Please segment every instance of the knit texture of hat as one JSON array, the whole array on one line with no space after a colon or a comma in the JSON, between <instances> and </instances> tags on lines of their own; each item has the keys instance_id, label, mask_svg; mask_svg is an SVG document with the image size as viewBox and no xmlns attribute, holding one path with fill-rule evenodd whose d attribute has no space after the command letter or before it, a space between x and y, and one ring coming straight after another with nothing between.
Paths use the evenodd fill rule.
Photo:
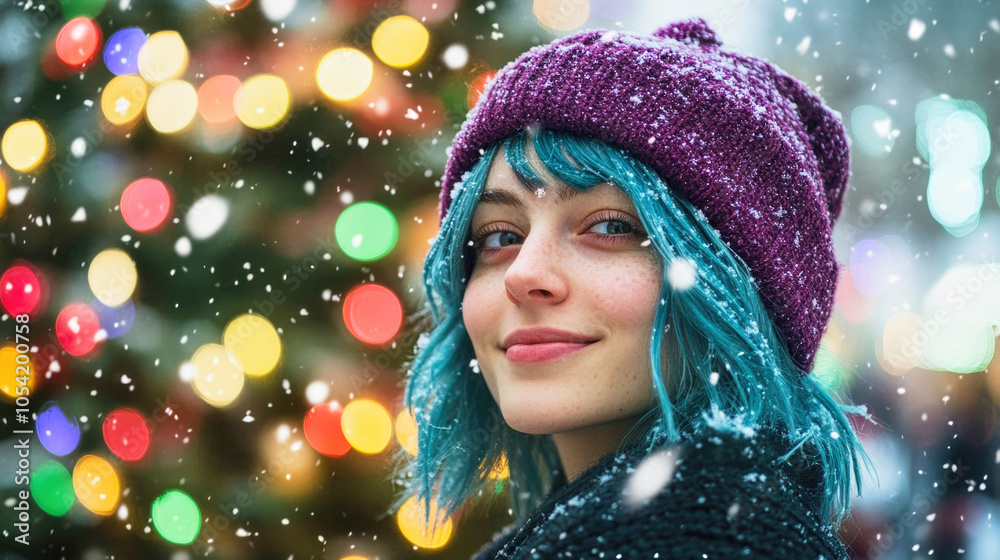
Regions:
<instances>
[{"instance_id":1,"label":"knit texture of hat","mask_svg":"<svg viewBox=\"0 0 1000 560\"><path fill-rule=\"evenodd\" d=\"M832 227L839 215L849 174L849 147L839 113L827 107L816 94L777 67L759 58L726 51L705 21L699 18L667 24L649 36L606 30L585 30L529 50L500 70L471 111L451 147L442 184L439 214L444 221L457 185L487 149L530 125L595 138L622 149L657 172L672 190L700 209L732 250L747 264L768 312L785 339L790 355L806 372L810 371L831 313L839 272L832 241Z\"/></svg>"}]
</instances>

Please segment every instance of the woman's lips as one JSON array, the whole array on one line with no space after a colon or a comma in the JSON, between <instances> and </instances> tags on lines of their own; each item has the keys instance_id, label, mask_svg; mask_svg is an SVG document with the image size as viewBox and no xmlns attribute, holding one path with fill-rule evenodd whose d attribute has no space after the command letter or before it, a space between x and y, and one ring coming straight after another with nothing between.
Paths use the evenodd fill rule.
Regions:
<instances>
[{"instance_id":1,"label":"woman's lips","mask_svg":"<svg viewBox=\"0 0 1000 560\"><path fill-rule=\"evenodd\" d=\"M515 363L534 363L548 361L556 359L578 351L593 344L593 343L552 342L548 343L528 344L516 344L511 346L506 350L505 354L508 360Z\"/></svg>"}]
</instances>

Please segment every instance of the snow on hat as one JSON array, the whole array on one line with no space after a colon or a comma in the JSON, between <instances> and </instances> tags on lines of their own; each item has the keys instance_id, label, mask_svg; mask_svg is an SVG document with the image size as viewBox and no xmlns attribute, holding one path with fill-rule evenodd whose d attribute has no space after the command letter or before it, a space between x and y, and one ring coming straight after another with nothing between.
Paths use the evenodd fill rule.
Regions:
<instances>
[{"instance_id":1,"label":"snow on hat","mask_svg":"<svg viewBox=\"0 0 1000 560\"><path fill-rule=\"evenodd\" d=\"M487 148L532 125L592 137L622 149L660 174L670 188L701 210L729 247L746 262L768 311L784 338L791 356L806 371L810 371L830 316L839 272L832 241L832 228L840 213L849 174L849 147L839 113L827 107L814 92L775 66L759 58L726 51L704 19L696 18L670 24L655 31L653 37L617 31L585 30L530 49L500 70L469 113L450 150L442 184L439 212L442 223L451 204L454 188Z\"/></svg>"}]
</instances>

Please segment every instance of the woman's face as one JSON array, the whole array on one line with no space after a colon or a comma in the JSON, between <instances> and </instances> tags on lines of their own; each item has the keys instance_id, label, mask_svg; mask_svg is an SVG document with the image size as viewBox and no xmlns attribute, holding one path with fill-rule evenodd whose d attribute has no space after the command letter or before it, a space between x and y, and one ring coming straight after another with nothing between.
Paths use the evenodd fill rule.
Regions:
<instances>
[{"instance_id":1,"label":"woman's face","mask_svg":"<svg viewBox=\"0 0 1000 560\"><path fill-rule=\"evenodd\" d=\"M654 248L649 243L630 197L611 184L600 184L585 192L557 183L545 174L546 186L534 194L521 185L501 151L497 153L472 220L472 231L477 257L463 300L463 318L485 380L507 423L517 431L534 434L553 434L618 422L641 415L651 408L653 391L649 359L650 337L661 284L661 267ZM505 340L516 331L543 327L568 332L590 343L551 342L508 346ZM565 341L568 337L557 334L553 337Z\"/></svg>"}]
</instances>

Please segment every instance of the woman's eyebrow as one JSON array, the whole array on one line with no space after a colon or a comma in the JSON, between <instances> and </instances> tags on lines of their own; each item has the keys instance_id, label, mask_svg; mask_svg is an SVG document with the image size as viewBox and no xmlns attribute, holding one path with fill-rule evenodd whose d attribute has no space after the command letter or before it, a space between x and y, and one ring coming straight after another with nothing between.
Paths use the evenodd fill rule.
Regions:
<instances>
[{"instance_id":1,"label":"woman's eyebrow","mask_svg":"<svg viewBox=\"0 0 1000 560\"><path fill-rule=\"evenodd\" d=\"M483 204L514 207L520 210L524 210L524 205L519 197L507 190L492 189L482 192L478 200L478 204ZM524 185L526 190L534 194L536 188L552 189L556 191L557 197L560 202L566 201L589 193L594 188L583 190L567 186L546 186L540 185L536 187L531 187Z\"/></svg>"}]
</instances>

